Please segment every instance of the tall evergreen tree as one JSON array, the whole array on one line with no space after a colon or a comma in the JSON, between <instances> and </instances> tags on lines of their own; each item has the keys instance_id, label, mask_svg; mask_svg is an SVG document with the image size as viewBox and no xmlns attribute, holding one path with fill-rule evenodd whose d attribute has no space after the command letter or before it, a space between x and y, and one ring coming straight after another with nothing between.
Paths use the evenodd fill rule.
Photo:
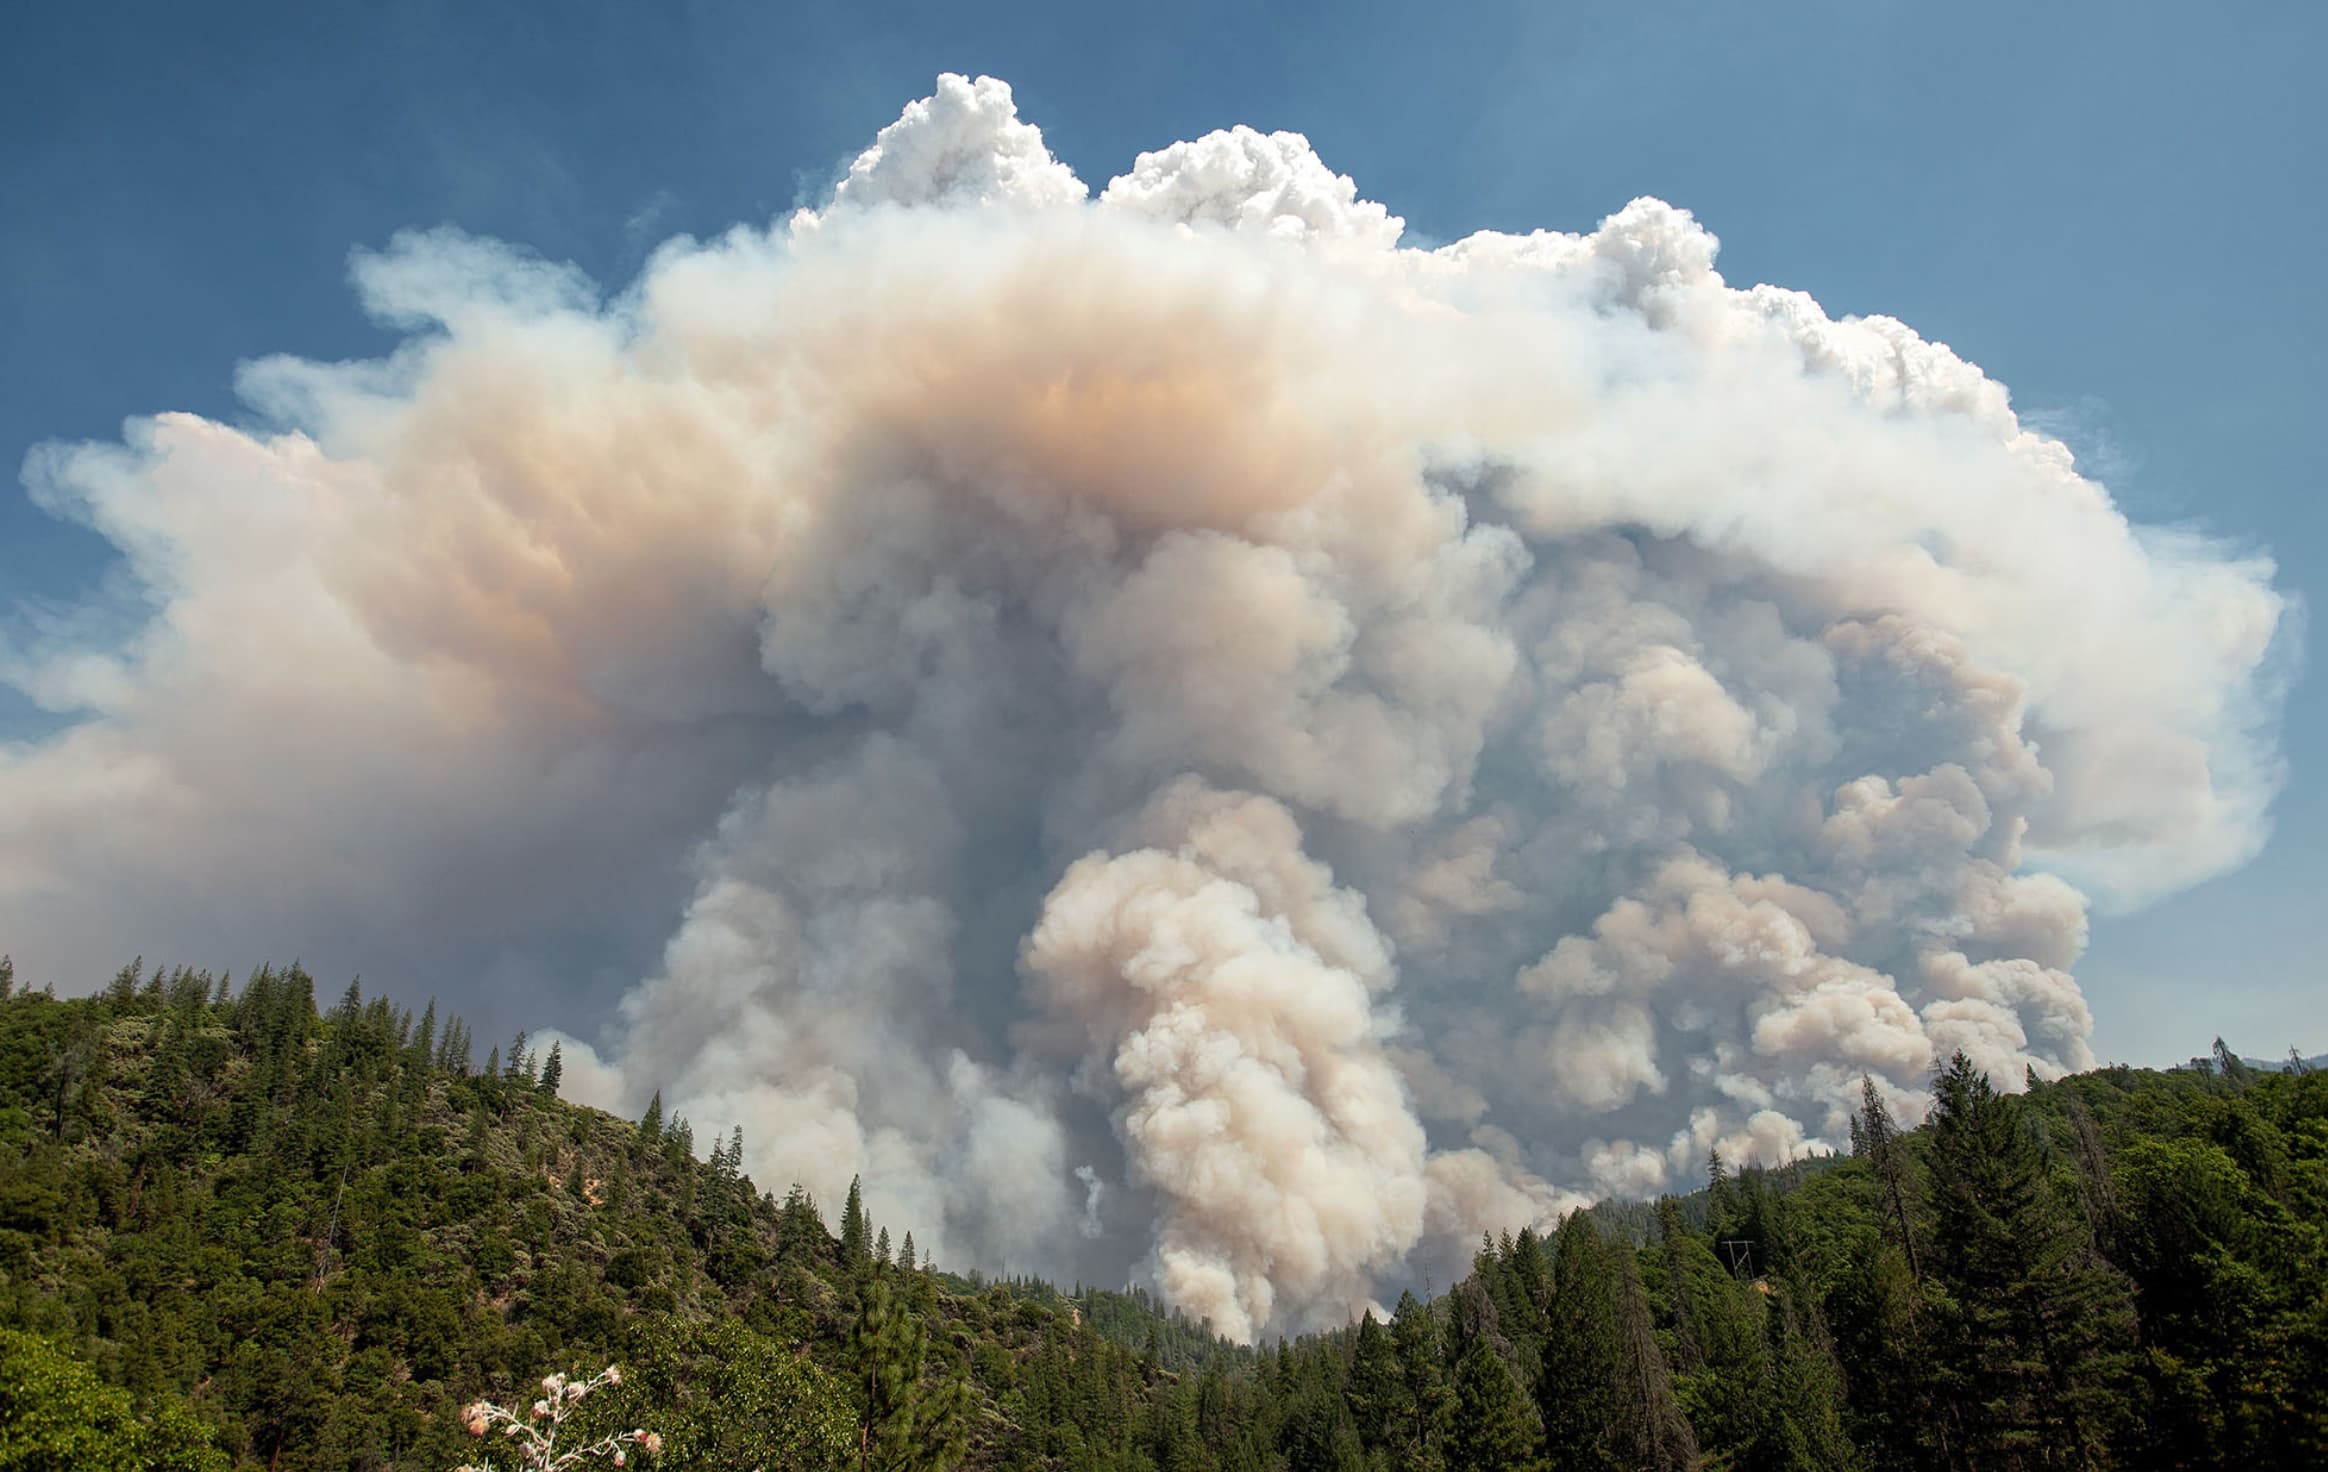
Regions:
<instances>
[{"instance_id":1,"label":"tall evergreen tree","mask_svg":"<svg viewBox=\"0 0 2328 1472\"><path fill-rule=\"evenodd\" d=\"M1696 1241L1683 1225L1678 1204L1669 1196L1659 1199L1655 1209L1675 1345L1673 1368L1682 1373L1694 1372L1703 1361L1703 1350L1699 1335L1692 1270L1695 1263L1689 1249Z\"/></svg>"},{"instance_id":2,"label":"tall evergreen tree","mask_svg":"<svg viewBox=\"0 0 2328 1472\"><path fill-rule=\"evenodd\" d=\"M2116 1367L2109 1346L2128 1342L2130 1327L2125 1282L2095 1257L2081 1216L2054 1193L2017 1099L2003 1094L1959 1051L1935 1081L1930 1152L1933 1272L1948 1301L1939 1348L1944 1390L1959 1428L1951 1458L1961 1467L1989 1469L2084 1468L2106 1465L2108 1433L2123 1408L2110 1384Z\"/></svg>"},{"instance_id":3,"label":"tall evergreen tree","mask_svg":"<svg viewBox=\"0 0 2328 1472\"><path fill-rule=\"evenodd\" d=\"M849 1357L862 1399L857 1464L862 1472L939 1472L958 1463L968 1434L969 1396L960 1374L925 1376L926 1333L917 1318L894 1296L886 1280L877 1279L868 1285L850 1334Z\"/></svg>"},{"instance_id":4,"label":"tall evergreen tree","mask_svg":"<svg viewBox=\"0 0 2328 1472\"><path fill-rule=\"evenodd\" d=\"M1389 1335L1405 1389L1399 1406L1404 1415L1389 1438L1395 1466L1433 1472L1444 1465L1443 1438L1452 1409L1452 1396L1443 1361L1438 1325L1434 1311L1411 1292L1404 1292L1394 1310Z\"/></svg>"},{"instance_id":5,"label":"tall evergreen tree","mask_svg":"<svg viewBox=\"0 0 2328 1472\"><path fill-rule=\"evenodd\" d=\"M1851 1126L1855 1153L1866 1159L1878 1184L1887 1231L1901 1247L1912 1274L1920 1280L1922 1274L1910 1201L1912 1190L1909 1154L1885 1100L1870 1075L1863 1074L1861 1107Z\"/></svg>"},{"instance_id":6,"label":"tall evergreen tree","mask_svg":"<svg viewBox=\"0 0 2328 1472\"><path fill-rule=\"evenodd\" d=\"M1677 1404L1629 1243L1604 1240L1586 1212L1570 1213L1555 1235L1554 1286L1537 1388L1547 1459L1553 1469L1597 1469L1612 1466L1655 1472L1690 1468L1698 1455L1694 1438Z\"/></svg>"},{"instance_id":7,"label":"tall evergreen tree","mask_svg":"<svg viewBox=\"0 0 2328 1472\"><path fill-rule=\"evenodd\" d=\"M853 1267L865 1264L870 1257L869 1224L862 1203L861 1178L853 1176L845 1200L841 1223L840 1250L843 1262Z\"/></svg>"},{"instance_id":8,"label":"tall evergreen tree","mask_svg":"<svg viewBox=\"0 0 2328 1472\"><path fill-rule=\"evenodd\" d=\"M1845 1395L1842 1374L1811 1289L1799 1280L1789 1280L1778 1289L1768 1319L1771 1343L1767 1393L1756 1444L1747 1465L1755 1472L1852 1472L1860 1460L1844 1426Z\"/></svg>"},{"instance_id":9,"label":"tall evergreen tree","mask_svg":"<svg viewBox=\"0 0 2328 1472\"><path fill-rule=\"evenodd\" d=\"M1643 1472L1686 1472L1698 1461L1694 1434L1677 1404L1631 1245L1620 1240L1610 1247L1618 1273L1615 1296L1618 1382L1614 1398L1617 1414L1607 1437L1620 1465Z\"/></svg>"},{"instance_id":10,"label":"tall evergreen tree","mask_svg":"<svg viewBox=\"0 0 2328 1472\"><path fill-rule=\"evenodd\" d=\"M1540 1436L1537 1421L1508 1365L1484 1335L1474 1335L1454 1368L1454 1410L1448 1436L1449 1466L1468 1472L1533 1472L1542 1465L1538 1455Z\"/></svg>"},{"instance_id":11,"label":"tall evergreen tree","mask_svg":"<svg viewBox=\"0 0 2328 1472\"><path fill-rule=\"evenodd\" d=\"M1367 1451L1387 1450L1409 1418L1407 1408L1408 1392L1391 1335L1369 1310L1363 1315L1353 1340L1346 1396L1361 1442Z\"/></svg>"},{"instance_id":12,"label":"tall evergreen tree","mask_svg":"<svg viewBox=\"0 0 2328 1472\"><path fill-rule=\"evenodd\" d=\"M553 1096L557 1094L563 1073L562 1056L562 1045L554 1040L542 1067L537 1089L543 1094Z\"/></svg>"},{"instance_id":13,"label":"tall evergreen tree","mask_svg":"<svg viewBox=\"0 0 2328 1472\"><path fill-rule=\"evenodd\" d=\"M1705 1451L1721 1466L1746 1458L1761 1436L1770 1389L1765 1300L1754 1284L1736 1279L1715 1258L1707 1240L1685 1230L1671 1202L1662 1204L1660 1257L1675 1346L1675 1394Z\"/></svg>"}]
</instances>

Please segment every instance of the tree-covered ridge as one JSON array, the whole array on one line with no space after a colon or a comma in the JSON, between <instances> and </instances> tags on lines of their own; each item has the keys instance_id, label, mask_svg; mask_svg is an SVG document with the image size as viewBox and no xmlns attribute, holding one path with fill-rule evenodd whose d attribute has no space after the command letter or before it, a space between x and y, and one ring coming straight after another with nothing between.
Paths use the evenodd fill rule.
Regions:
<instances>
[{"instance_id":1,"label":"tree-covered ridge","mask_svg":"<svg viewBox=\"0 0 2328 1472\"><path fill-rule=\"evenodd\" d=\"M0 1375L28 1388L0 1399L0 1468L89 1464L28 1453L65 1403L102 1405L110 1466L445 1469L474 1458L458 1410L565 1371L622 1363L622 1385L591 1404L609 1427L653 1425L666 1468L1038 1468L1181 1472L1378 1469L2261 1467L2328 1463L2328 1075L2257 1070L2230 1055L2167 1073L2114 1069L2004 1095L1961 1059L1938 1076L1932 1120L1904 1133L1870 1091L1847 1159L1713 1172L1690 1198L1575 1214L1550 1233L1489 1241L1454 1291L1331 1334L1247 1350L1225 1344L1145 1295L935 1272L901 1225L871 1222L852 1192L832 1222L798 1189L779 1196L745 1178L734 1134L700 1157L691 1127L655 1105L635 1124L557 1099L557 1062L516 1039L480 1064L461 1024L349 991L321 1014L304 972L262 972L236 991L197 973L129 969L96 998L0 995Z\"/></svg>"}]
</instances>

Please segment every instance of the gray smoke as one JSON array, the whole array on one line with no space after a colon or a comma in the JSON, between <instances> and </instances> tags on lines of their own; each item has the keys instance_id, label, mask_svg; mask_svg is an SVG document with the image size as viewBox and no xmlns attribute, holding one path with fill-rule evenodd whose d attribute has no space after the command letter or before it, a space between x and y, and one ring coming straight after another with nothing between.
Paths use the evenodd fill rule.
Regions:
<instances>
[{"instance_id":1,"label":"gray smoke","mask_svg":"<svg viewBox=\"0 0 2328 1472\"><path fill-rule=\"evenodd\" d=\"M128 938L173 955L296 945L440 989L464 984L587 1035L564 1048L570 1091L631 1113L654 1091L706 1130L743 1125L752 1174L832 1198L861 1173L871 1208L949 1265L1142 1275L1231 1335L1337 1320L1425 1271L1445 1275L1481 1233L1693 1178L1710 1148L1770 1162L1838 1141L1861 1072L1914 1112L1933 1057L1960 1048L2007 1081L2089 1065L2087 1007L2073 978L2090 895L2130 905L2243 863L2265 836L2277 691L2295 619L2267 564L2186 533L2136 527L1974 367L1888 318L1833 320L1798 292L1728 287L1689 214L1643 198L1584 234L1480 235L1426 252L1295 135L1233 130L1147 155L1093 200L992 80L950 77L879 136L825 203L772 227L669 243L619 296L503 246L443 232L402 237L354 267L366 306L410 337L382 363L254 363L242 382L260 429L171 414L132 423L121 445L45 448L28 467L35 493L121 548L135 601L18 623L0 672L72 725L0 754L0 925L28 975L110 969Z\"/></svg>"}]
</instances>

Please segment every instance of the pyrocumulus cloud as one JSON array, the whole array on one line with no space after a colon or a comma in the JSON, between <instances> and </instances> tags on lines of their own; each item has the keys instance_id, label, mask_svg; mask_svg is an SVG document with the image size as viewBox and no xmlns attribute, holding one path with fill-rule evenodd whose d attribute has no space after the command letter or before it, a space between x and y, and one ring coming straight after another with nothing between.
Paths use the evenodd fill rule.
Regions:
<instances>
[{"instance_id":1,"label":"pyrocumulus cloud","mask_svg":"<svg viewBox=\"0 0 2328 1472\"><path fill-rule=\"evenodd\" d=\"M130 947L192 957L294 948L564 1025L574 1086L628 1112L655 1090L705 1131L743 1125L752 1173L833 1199L860 1172L872 1207L951 1265L1139 1275L1235 1336L1332 1320L1582 1197L1686 1182L1713 1148L1770 1161L1835 1142L1861 1072L1913 1109L1935 1054L1960 1048L2010 1081L2091 1063L2076 963L2090 901L2131 905L2242 863L2260 844L2276 780L2275 689L2296 620L2263 558L2134 524L1976 368L1889 318L1832 319L1802 293L1723 281L1712 236L1682 209L1641 198L1585 233L1483 234L1425 251L1294 134L1235 129L1146 155L1095 195L1051 155L1001 82L948 77L880 134L827 199L771 226L667 243L619 293L505 246L439 230L357 256L355 288L404 345L382 362L248 364L246 425L170 413L131 422L119 444L44 447L26 468L33 494L120 548L119 599L17 614L0 646L0 675L65 720L55 734L0 750L0 929L29 977L98 975Z\"/></svg>"}]
</instances>

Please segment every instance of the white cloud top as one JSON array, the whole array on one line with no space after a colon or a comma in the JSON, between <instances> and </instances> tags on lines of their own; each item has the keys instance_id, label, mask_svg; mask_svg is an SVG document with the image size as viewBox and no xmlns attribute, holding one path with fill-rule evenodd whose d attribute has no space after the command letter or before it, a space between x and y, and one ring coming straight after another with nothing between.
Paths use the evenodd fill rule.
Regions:
<instances>
[{"instance_id":1,"label":"white cloud top","mask_svg":"<svg viewBox=\"0 0 2328 1472\"><path fill-rule=\"evenodd\" d=\"M386 363L252 365L244 386L271 429L169 414L132 422L121 444L44 448L27 468L35 492L121 549L125 600L14 624L0 674L73 724L0 753L0 927L28 977L103 975L124 953L344 956L413 989L486 987L551 1023L616 1018L567 1076L624 1110L656 1090L707 1130L742 1123L755 1176L832 1196L861 1171L874 1206L953 1265L1148 1274L1232 1334L1338 1319L1424 1267L1447 1273L1477 1238L1601 1191L1647 1192L1694 1177L1710 1147L1767 1160L1836 1140L1863 1070L1912 1103L1935 1053L1961 1048L2008 1080L2087 1065L2083 892L2130 904L2237 866L2261 844L2277 774L2274 679L2292 612L2263 559L2131 523L1978 369L1888 318L1834 321L1801 293L1726 285L1711 236L1683 210L1640 199L1585 234L1483 235L1424 252L1295 135L1236 129L1148 154L1092 201L995 80L949 77L878 136L826 202L773 228L669 246L611 302L574 272L448 232L401 237L354 271L367 307L412 336Z\"/></svg>"}]
</instances>

